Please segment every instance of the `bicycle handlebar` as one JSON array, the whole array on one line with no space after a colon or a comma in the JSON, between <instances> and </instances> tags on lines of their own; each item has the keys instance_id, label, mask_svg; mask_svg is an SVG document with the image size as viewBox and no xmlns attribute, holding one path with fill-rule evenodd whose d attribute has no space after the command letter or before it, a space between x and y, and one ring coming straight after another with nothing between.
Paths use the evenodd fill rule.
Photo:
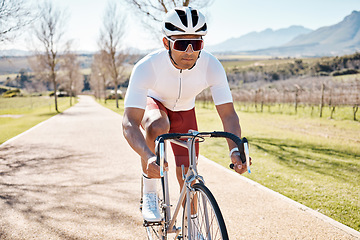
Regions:
<instances>
[{"instance_id":1,"label":"bicycle handlebar","mask_svg":"<svg viewBox=\"0 0 360 240\"><path fill-rule=\"evenodd\" d=\"M245 137L241 139L237 136L234 134L227 132L215 131L213 132L203 132L181 133L169 133L160 135L156 138L156 142L158 147L156 147L156 151L157 159L156 163L160 166L160 158L158 152L158 148L160 145L160 143L164 143L165 140L176 139L184 138L188 138L188 139L192 138L201 137L199 138L208 137L219 138L219 137L223 138L227 138L233 141L237 146L239 150L242 163L247 163L248 166L249 164L248 159L248 142L246 138ZM232 162L229 167L234 170L234 165ZM246 145L246 149L244 149L244 145ZM249 166L248 167L248 171L250 172Z\"/></svg>"}]
</instances>

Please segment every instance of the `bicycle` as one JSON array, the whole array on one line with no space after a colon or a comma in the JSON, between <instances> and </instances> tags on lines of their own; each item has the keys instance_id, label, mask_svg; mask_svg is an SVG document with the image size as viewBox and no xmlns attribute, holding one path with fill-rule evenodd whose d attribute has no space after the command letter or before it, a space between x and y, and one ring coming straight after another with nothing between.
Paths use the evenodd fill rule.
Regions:
<instances>
[{"instance_id":1,"label":"bicycle","mask_svg":"<svg viewBox=\"0 0 360 240\"><path fill-rule=\"evenodd\" d=\"M211 191L206 187L203 177L198 174L196 161L195 142L201 142L205 141L205 137L220 137L230 139L236 143L239 149L242 162L247 163L248 173L250 171L248 143L246 138L241 139L235 135L227 132L199 132L191 130L187 133L183 134L177 133L169 133L158 136L156 140L156 146L157 164L160 165L161 186L162 190L159 194L159 204L162 216L161 222L152 223L144 221L144 225L148 239L159 239L164 240L168 239L168 233L175 234L174 239L190 240L203 239L207 239L211 240L220 239L225 240L229 239L225 223L219 207ZM172 216L171 209L167 171L163 171L164 163L166 159L166 155L165 140L166 140L184 147L188 148L190 165L186 174L184 168L182 164L182 175L184 183L176 206ZM182 221L181 227L176 227L176 220L182 206L183 206ZM141 195L140 206L140 210L142 206L142 197ZM235 167L231 163L230 168Z\"/></svg>"}]
</instances>

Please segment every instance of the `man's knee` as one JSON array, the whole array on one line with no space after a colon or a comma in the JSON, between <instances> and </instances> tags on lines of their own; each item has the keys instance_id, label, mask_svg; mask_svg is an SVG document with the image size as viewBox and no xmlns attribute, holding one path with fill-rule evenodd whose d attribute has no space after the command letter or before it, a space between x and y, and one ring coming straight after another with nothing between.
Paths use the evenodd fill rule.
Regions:
<instances>
[{"instance_id":1,"label":"man's knee","mask_svg":"<svg viewBox=\"0 0 360 240\"><path fill-rule=\"evenodd\" d=\"M162 134L168 133L170 128L170 125L168 120L164 118L160 118L150 123L146 128L146 132L147 136L154 139L158 136Z\"/></svg>"}]
</instances>

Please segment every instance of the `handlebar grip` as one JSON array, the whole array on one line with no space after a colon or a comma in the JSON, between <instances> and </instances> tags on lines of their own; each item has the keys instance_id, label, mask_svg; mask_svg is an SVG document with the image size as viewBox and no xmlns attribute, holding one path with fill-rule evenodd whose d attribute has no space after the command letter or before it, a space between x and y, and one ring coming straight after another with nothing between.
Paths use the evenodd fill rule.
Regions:
<instances>
[{"instance_id":1,"label":"handlebar grip","mask_svg":"<svg viewBox=\"0 0 360 240\"><path fill-rule=\"evenodd\" d=\"M248 140L245 137L241 139L237 136L234 134L226 132L212 132L211 135L211 137L224 137L230 139L234 142L235 142L239 150L240 154L240 158L242 162L242 163L246 163L246 156L244 150L244 145L245 141L247 144ZM231 167L231 163L230 166L230 168L234 169Z\"/></svg>"},{"instance_id":2,"label":"handlebar grip","mask_svg":"<svg viewBox=\"0 0 360 240\"><path fill-rule=\"evenodd\" d=\"M188 134L172 133L169 133L160 135L156 138L156 142L161 141L167 140L170 139L174 139L179 138L183 136L188 135Z\"/></svg>"},{"instance_id":3,"label":"handlebar grip","mask_svg":"<svg viewBox=\"0 0 360 240\"><path fill-rule=\"evenodd\" d=\"M157 138L155 142L155 149L156 159L156 163L159 167L160 165L160 157L159 153L160 143L164 143L164 139L162 138L157 139L159 138Z\"/></svg>"},{"instance_id":4,"label":"handlebar grip","mask_svg":"<svg viewBox=\"0 0 360 240\"><path fill-rule=\"evenodd\" d=\"M172 139L176 139L180 138L184 136L193 136L189 134L175 133L167 133L158 136L155 141L155 153L157 157L156 164L160 166L160 158L158 153L159 151L159 147L162 142L164 145L164 141L167 140Z\"/></svg>"}]
</instances>

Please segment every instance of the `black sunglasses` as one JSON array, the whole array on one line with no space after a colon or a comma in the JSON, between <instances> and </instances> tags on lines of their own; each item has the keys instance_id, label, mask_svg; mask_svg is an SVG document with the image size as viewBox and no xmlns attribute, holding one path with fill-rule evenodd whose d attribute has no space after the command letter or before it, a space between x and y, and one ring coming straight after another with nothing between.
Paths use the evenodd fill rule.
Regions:
<instances>
[{"instance_id":1,"label":"black sunglasses","mask_svg":"<svg viewBox=\"0 0 360 240\"><path fill-rule=\"evenodd\" d=\"M177 51L186 51L189 45L191 45L193 51L199 51L203 49L203 40L201 39L176 39L174 40L170 38L166 38L173 43L173 49Z\"/></svg>"}]
</instances>

